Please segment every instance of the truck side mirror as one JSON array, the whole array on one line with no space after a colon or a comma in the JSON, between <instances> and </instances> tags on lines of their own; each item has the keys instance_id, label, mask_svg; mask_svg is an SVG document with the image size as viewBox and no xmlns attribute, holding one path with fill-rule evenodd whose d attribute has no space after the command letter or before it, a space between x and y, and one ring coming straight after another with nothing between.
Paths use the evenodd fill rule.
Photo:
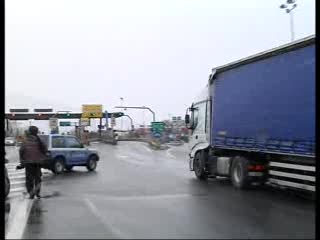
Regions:
<instances>
[{"instance_id":1,"label":"truck side mirror","mask_svg":"<svg viewBox=\"0 0 320 240\"><path fill-rule=\"evenodd\" d=\"M187 114L185 116L185 122L187 126L190 122L190 116L191 115Z\"/></svg>"}]
</instances>

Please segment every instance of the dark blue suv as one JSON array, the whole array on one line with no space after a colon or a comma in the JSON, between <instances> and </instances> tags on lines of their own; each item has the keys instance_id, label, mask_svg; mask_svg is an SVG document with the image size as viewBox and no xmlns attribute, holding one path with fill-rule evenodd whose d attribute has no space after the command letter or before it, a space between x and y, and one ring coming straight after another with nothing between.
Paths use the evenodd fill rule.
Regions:
<instances>
[{"instance_id":1,"label":"dark blue suv","mask_svg":"<svg viewBox=\"0 0 320 240\"><path fill-rule=\"evenodd\" d=\"M71 171L74 166L85 166L90 171L95 170L97 165L97 161L99 161L99 156L96 150L85 147L75 136L54 134L48 135L39 135L40 139L48 146L48 161L44 167L52 171L57 174L61 174L64 170Z\"/></svg>"}]
</instances>

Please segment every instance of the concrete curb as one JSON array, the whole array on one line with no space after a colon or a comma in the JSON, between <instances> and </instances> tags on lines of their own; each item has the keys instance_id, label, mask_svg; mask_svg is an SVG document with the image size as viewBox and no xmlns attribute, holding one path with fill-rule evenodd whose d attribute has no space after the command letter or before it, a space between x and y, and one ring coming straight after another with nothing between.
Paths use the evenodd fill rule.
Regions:
<instances>
[{"instance_id":1,"label":"concrete curb","mask_svg":"<svg viewBox=\"0 0 320 240\"><path fill-rule=\"evenodd\" d=\"M5 239L22 239L27 223L29 216L35 200L25 199L23 199L22 202L17 204L17 208L15 214L13 214L11 218L9 215L8 223L7 225L8 227L6 232Z\"/></svg>"},{"instance_id":2,"label":"concrete curb","mask_svg":"<svg viewBox=\"0 0 320 240\"><path fill-rule=\"evenodd\" d=\"M154 150L166 150L170 148L169 146L157 143L151 140L145 139L135 138L129 139L131 138L119 138L115 143L113 140L99 139L99 141L103 143L115 145L120 141L126 141L143 142L148 143L149 147Z\"/></svg>"}]
</instances>

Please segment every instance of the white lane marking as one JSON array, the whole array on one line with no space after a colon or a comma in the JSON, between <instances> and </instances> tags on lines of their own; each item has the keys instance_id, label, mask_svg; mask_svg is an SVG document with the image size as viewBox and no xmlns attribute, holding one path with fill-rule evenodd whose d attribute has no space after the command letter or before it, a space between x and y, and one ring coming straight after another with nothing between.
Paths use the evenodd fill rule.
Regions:
<instances>
[{"instance_id":1,"label":"white lane marking","mask_svg":"<svg viewBox=\"0 0 320 240\"><path fill-rule=\"evenodd\" d=\"M11 182L10 185L16 185L23 184L26 182L24 181L13 181L15 182Z\"/></svg>"},{"instance_id":2,"label":"white lane marking","mask_svg":"<svg viewBox=\"0 0 320 240\"><path fill-rule=\"evenodd\" d=\"M16 192L20 192L25 190L25 187L16 187L18 188L14 188L10 189L10 190L9 197L11 193Z\"/></svg>"},{"instance_id":3,"label":"white lane marking","mask_svg":"<svg viewBox=\"0 0 320 240\"><path fill-rule=\"evenodd\" d=\"M24 199L21 203L17 205L16 213L13 215L11 219L8 219L8 224L7 231L5 239L22 239L26 226L29 215L34 202L34 200L26 199ZM9 218L11 217L10 215Z\"/></svg>"},{"instance_id":4,"label":"white lane marking","mask_svg":"<svg viewBox=\"0 0 320 240\"><path fill-rule=\"evenodd\" d=\"M21 175L10 175L9 173L9 178L11 182L12 179L12 181L16 179L25 179L25 174Z\"/></svg>"},{"instance_id":5,"label":"white lane marking","mask_svg":"<svg viewBox=\"0 0 320 240\"><path fill-rule=\"evenodd\" d=\"M166 155L171 158L176 159L176 157L170 153L171 148L170 150L169 148L166 152Z\"/></svg>"},{"instance_id":6,"label":"white lane marking","mask_svg":"<svg viewBox=\"0 0 320 240\"><path fill-rule=\"evenodd\" d=\"M168 199L184 198L199 197L207 197L207 195L195 195L186 193L183 193L179 194L173 194L153 195L145 195L125 196L106 196L96 195L90 194L89 197L95 197L99 199L100 200L119 201L143 200L141 201L149 200Z\"/></svg>"},{"instance_id":7,"label":"white lane marking","mask_svg":"<svg viewBox=\"0 0 320 240\"><path fill-rule=\"evenodd\" d=\"M119 158L128 158L128 156L126 155L118 155Z\"/></svg>"},{"instance_id":8,"label":"white lane marking","mask_svg":"<svg viewBox=\"0 0 320 240\"><path fill-rule=\"evenodd\" d=\"M124 161L131 164L138 166L139 165L148 165L148 163L137 161L131 158L132 159L123 159L123 161Z\"/></svg>"},{"instance_id":9,"label":"white lane marking","mask_svg":"<svg viewBox=\"0 0 320 240\"><path fill-rule=\"evenodd\" d=\"M23 171L23 169L21 169L17 170L16 167L18 165L10 165L12 166L7 166L5 167L9 170L13 170L19 172L19 171Z\"/></svg>"},{"instance_id":10,"label":"white lane marking","mask_svg":"<svg viewBox=\"0 0 320 240\"><path fill-rule=\"evenodd\" d=\"M93 214L106 226L107 230L111 232L112 234L121 239L126 238L130 238L127 236L112 224L110 223L106 223L106 219L100 214L100 212L93 203L92 201L87 198L85 198L84 201Z\"/></svg>"},{"instance_id":11,"label":"white lane marking","mask_svg":"<svg viewBox=\"0 0 320 240\"><path fill-rule=\"evenodd\" d=\"M23 191L22 193L21 191L24 190L24 187L23 190L21 187L20 191L15 191L13 192L10 191L10 193L8 197L8 199L12 199L17 197L23 195Z\"/></svg>"},{"instance_id":12,"label":"white lane marking","mask_svg":"<svg viewBox=\"0 0 320 240\"><path fill-rule=\"evenodd\" d=\"M144 149L148 151L148 152L152 152L152 150L146 146L142 145Z\"/></svg>"}]
</instances>

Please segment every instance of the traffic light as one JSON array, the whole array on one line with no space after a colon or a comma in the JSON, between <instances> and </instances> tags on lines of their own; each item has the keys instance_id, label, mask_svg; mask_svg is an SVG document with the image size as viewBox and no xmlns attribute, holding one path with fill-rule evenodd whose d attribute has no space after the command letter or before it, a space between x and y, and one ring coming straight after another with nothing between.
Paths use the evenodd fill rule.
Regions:
<instances>
[{"instance_id":1,"label":"traffic light","mask_svg":"<svg viewBox=\"0 0 320 240\"><path fill-rule=\"evenodd\" d=\"M117 112L115 113L110 113L109 118L113 117L112 116L112 114L114 118L118 118L123 116L125 114L121 112Z\"/></svg>"}]
</instances>

